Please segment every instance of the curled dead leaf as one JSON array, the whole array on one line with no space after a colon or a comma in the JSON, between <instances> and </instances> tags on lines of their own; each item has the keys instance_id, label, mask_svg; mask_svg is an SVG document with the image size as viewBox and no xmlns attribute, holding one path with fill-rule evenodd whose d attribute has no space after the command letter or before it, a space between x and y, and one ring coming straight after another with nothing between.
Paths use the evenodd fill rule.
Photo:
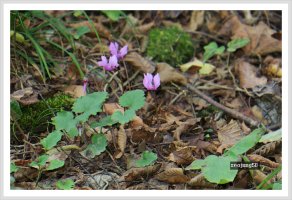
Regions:
<instances>
[{"instance_id":1,"label":"curled dead leaf","mask_svg":"<svg viewBox=\"0 0 292 200\"><path fill-rule=\"evenodd\" d=\"M189 71L187 72L193 73L199 71L199 74L203 75L207 75L211 73L215 68L216 67L211 64L207 63L203 63L203 62L197 59L194 59L196 60L184 64L180 66L180 69L184 72Z\"/></svg>"},{"instance_id":2,"label":"curled dead leaf","mask_svg":"<svg viewBox=\"0 0 292 200\"><path fill-rule=\"evenodd\" d=\"M159 170L161 166L161 164L156 164L152 166L148 166L143 168L132 168L124 173L123 177L121 178L124 179L126 181L132 181L142 179L147 177L149 178Z\"/></svg>"},{"instance_id":3,"label":"curled dead leaf","mask_svg":"<svg viewBox=\"0 0 292 200\"><path fill-rule=\"evenodd\" d=\"M118 159L119 158L124 154L124 151L126 147L127 140L127 136L123 126L121 125L119 130L118 133L118 141L117 141L119 148L120 152L114 157Z\"/></svg>"},{"instance_id":4,"label":"curled dead leaf","mask_svg":"<svg viewBox=\"0 0 292 200\"><path fill-rule=\"evenodd\" d=\"M179 125L176 129L175 129L173 133L174 135L175 140L180 140L180 137L182 133L188 130L193 126L196 124L197 120L193 118L189 118L191 119L188 119L184 122L179 122L178 126Z\"/></svg>"},{"instance_id":5,"label":"curled dead leaf","mask_svg":"<svg viewBox=\"0 0 292 200\"><path fill-rule=\"evenodd\" d=\"M184 85L185 85L187 84L187 80L185 76L184 76L174 68L173 67L166 63L158 63L157 66L157 71L160 75L161 82L164 83L173 82L178 83Z\"/></svg>"},{"instance_id":6,"label":"curled dead leaf","mask_svg":"<svg viewBox=\"0 0 292 200\"><path fill-rule=\"evenodd\" d=\"M204 15L205 11L192 11L192 12L189 24L188 25L186 28L187 31L196 31L198 28L199 27L203 24L204 20Z\"/></svg>"},{"instance_id":7,"label":"curled dead leaf","mask_svg":"<svg viewBox=\"0 0 292 200\"><path fill-rule=\"evenodd\" d=\"M258 162L262 165L263 165L273 168L277 168L279 165L279 163L274 162L260 155L255 154L251 154L246 156L253 162Z\"/></svg>"},{"instance_id":8,"label":"curled dead leaf","mask_svg":"<svg viewBox=\"0 0 292 200\"><path fill-rule=\"evenodd\" d=\"M264 61L264 68L263 73L271 77L276 77L280 78L282 77L282 73L281 62L282 64L281 58L274 58L271 56L267 56Z\"/></svg>"},{"instance_id":9,"label":"curled dead leaf","mask_svg":"<svg viewBox=\"0 0 292 200\"><path fill-rule=\"evenodd\" d=\"M243 88L253 88L257 86L264 85L267 83L267 78L263 76L262 77L258 77L257 74L257 68L249 63L240 59L236 62L235 66L235 70L239 77L240 85Z\"/></svg>"},{"instance_id":10,"label":"curled dead leaf","mask_svg":"<svg viewBox=\"0 0 292 200\"><path fill-rule=\"evenodd\" d=\"M193 152L191 147L183 147L171 153L168 157L169 160L174 162L179 165L187 165L191 163L195 159L192 152Z\"/></svg>"},{"instance_id":11,"label":"curled dead leaf","mask_svg":"<svg viewBox=\"0 0 292 200\"><path fill-rule=\"evenodd\" d=\"M139 54L135 52L131 52L126 56L124 60L132 65L132 66L136 68L144 73L153 73L155 70L154 64L150 63L152 62L143 57Z\"/></svg>"},{"instance_id":12,"label":"curled dead leaf","mask_svg":"<svg viewBox=\"0 0 292 200\"><path fill-rule=\"evenodd\" d=\"M204 177L202 173L200 173L189 181L188 184L189 185L193 187L198 187L211 188L215 188L216 186L216 184L211 183L207 181Z\"/></svg>"},{"instance_id":13,"label":"curled dead leaf","mask_svg":"<svg viewBox=\"0 0 292 200\"><path fill-rule=\"evenodd\" d=\"M189 181L189 177L184 174L183 169L179 168L169 168L164 171L156 175L155 177L157 180L173 184L178 183L185 183Z\"/></svg>"},{"instance_id":14,"label":"curled dead leaf","mask_svg":"<svg viewBox=\"0 0 292 200\"><path fill-rule=\"evenodd\" d=\"M147 127L149 126L145 125L144 126L136 128L128 129L131 139L131 141L135 143L139 143L143 141L150 143L158 143L162 141L163 140L163 136L162 136L161 132L157 131L157 129L155 128Z\"/></svg>"}]
</instances>

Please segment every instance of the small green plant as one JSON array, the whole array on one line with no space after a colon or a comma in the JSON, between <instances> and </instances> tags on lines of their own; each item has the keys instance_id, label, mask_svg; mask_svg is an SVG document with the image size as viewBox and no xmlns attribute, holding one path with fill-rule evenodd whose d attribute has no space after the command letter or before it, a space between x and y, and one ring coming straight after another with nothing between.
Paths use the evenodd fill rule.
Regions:
<instances>
[{"instance_id":1,"label":"small green plant","mask_svg":"<svg viewBox=\"0 0 292 200\"><path fill-rule=\"evenodd\" d=\"M220 48L216 42L212 42L205 46L204 47L203 61L204 63L206 62L211 58L216 55L220 55L224 53L225 49L226 49L225 46L220 46ZM247 45L250 41L248 38L238 38L236 39L231 40L233 41L228 42L227 47L227 52L231 53L236 51L238 49L243 47Z\"/></svg>"},{"instance_id":2,"label":"small green plant","mask_svg":"<svg viewBox=\"0 0 292 200\"><path fill-rule=\"evenodd\" d=\"M63 190L70 190L74 189L75 184L73 180L71 179L67 179L65 180L61 180L57 181L56 186L58 189Z\"/></svg>"},{"instance_id":3,"label":"small green plant","mask_svg":"<svg viewBox=\"0 0 292 200\"><path fill-rule=\"evenodd\" d=\"M110 20L114 21L118 21L121 17L122 16L126 16L126 15L123 11L119 10L103 10L105 11L100 11L107 16Z\"/></svg>"},{"instance_id":4,"label":"small green plant","mask_svg":"<svg viewBox=\"0 0 292 200\"><path fill-rule=\"evenodd\" d=\"M149 34L149 41L147 49L147 56L152 58L154 60L160 62L165 62L173 66L178 66L190 60L194 55L194 44L192 40L190 35L186 33L175 27L168 28L156 28L151 30Z\"/></svg>"},{"instance_id":5,"label":"small green plant","mask_svg":"<svg viewBox=\"0 0 292 200\"><path fill-rule=\"evenodd\" d=\"M266 130L262 128L258 128L251 133L247 136L243 138L233 146L221 156L217 156L213 155L208 156L203 160L199 159L192 162L186 169L189 170L202 170L202 173L206 179L210 182L218 184L225 184L233 181L237 174L238 169L230 169L230 162L234 162L239 160L242 154L243 154L256 145L259 141L262 135Z\"/></svg>"},{"instance_id":6,"label":"small green plant","mask_svg":"<svg viewBox=\"0 0 292 200\"><path fill-rule=\"evenodd\" d=\"M149 151L145 151L142 153L142 157L138 160L136 162L136 166L139 167L143 167L151 165L157 160L157 154L154 153Z\"/></svg>"}]
</instances>

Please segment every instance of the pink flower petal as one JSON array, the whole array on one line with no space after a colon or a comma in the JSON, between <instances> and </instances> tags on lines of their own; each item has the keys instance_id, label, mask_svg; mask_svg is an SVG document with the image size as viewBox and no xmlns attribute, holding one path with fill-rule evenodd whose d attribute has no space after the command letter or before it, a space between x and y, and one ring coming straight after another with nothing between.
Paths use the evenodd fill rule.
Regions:
<instances>
[{"instance_id":1,"label":"pink flower petal","mask_svg":"<svg viewBox=\"0 0 292 200\"><path fill-rule=\"evenodd\" d=\"M153 80L155 91L160 85L160 75L158 73L154 76Z\"/></svg>"},{"instance_id":2,"label":"pink flower petal","mask_svg":"<svg viewBox=\"0 0 292 200\"><path fill-rule=\"evenodd\" d=\"M119 54L119 58L123 58L128 52L128 47L126 44L124 47L120 49Z\"/></svg>"},{"instance_id":3,"label":"pink flower petal","mask_svg":"<svg viewBox=\"0 0 292 200\"><path fill-rule=\"evenodd\" d=\"M119 47L118 43L114 42L111 42L109 48L110 51L112 55L118 56L118 47Z\"/></svg>"}]
</instances>

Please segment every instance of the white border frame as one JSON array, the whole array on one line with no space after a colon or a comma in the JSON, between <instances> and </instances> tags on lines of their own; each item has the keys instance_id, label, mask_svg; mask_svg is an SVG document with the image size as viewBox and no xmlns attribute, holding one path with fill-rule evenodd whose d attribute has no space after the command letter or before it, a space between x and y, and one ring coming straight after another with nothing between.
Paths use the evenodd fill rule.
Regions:
<instances>
[{"instance_id":1,"label":"white border frame","mask_svg":"<svg viewBox=\"0 0 292 200\"><path fill-rule=\"evenodd\" d=\"M259 196L271 197L288 196L288 116L288 101L288 17L288 3L264 4L259 3L255 4L192 4L144 4L136 3L110 4L106 3L90 4L53 4L49 3L43 4L10 4L8 3L4 5L4 49L8 49L4 53L4 75L3 80L5 84L4 90L4 101L3 112L6 116L4 116L4 161L3 165L4 171L4 196L10 197L41 196L45 195L51 197L57 196L86 197L98 196L101 197L123 197L127 196L136 197L138 196L151 197L157 196L162 197L186 197L197 196L204 197L208 196L215 197L223 195L231 197L244 197ZM56 190L52 191L42 190L25 191L21 190L10 190L10 178L9 174L10 162L10 133L10 118L8 116L10 112L10 84L10 50L10 33L9 16L10 10L94 10L91 8L99 8L95 10L282 10L282 38L283 83L282 91L283 115L283 123L282 127L283 131L283 144L282 142L283 159L282 168L283 178L282 182L283 186L282 190L277 191L269 190L259 191L261 190L228 190L228 193L224 190L193 190L173 191L169 190L165 191L131 191L115 190L113 193L107 190L103 191L88 191L62 191Z\"/></svg>"}]
</instances>

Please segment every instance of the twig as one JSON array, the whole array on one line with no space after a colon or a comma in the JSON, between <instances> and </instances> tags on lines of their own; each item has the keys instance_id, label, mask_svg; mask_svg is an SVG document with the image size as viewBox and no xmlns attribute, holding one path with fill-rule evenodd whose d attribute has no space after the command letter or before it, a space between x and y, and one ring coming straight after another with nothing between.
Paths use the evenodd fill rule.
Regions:
<instances>
[{"instance_id":1,"label":"twig","mask_svg":"<svg viewBox=\"0 0 292 200\"><path fill-rule=\"evenodd\" d=\"M256 127L261 124L260 123L260 122L254 120L246 116L241 113L236 111L236 110L231 109L215 101L214 100L203 93L196 88L189 84L187 84L186 87L193 92L194 92L202 98L211 104L229 114L233 117L241 120L250 125L254 127Z\"/></svg>"}]
</instances>

